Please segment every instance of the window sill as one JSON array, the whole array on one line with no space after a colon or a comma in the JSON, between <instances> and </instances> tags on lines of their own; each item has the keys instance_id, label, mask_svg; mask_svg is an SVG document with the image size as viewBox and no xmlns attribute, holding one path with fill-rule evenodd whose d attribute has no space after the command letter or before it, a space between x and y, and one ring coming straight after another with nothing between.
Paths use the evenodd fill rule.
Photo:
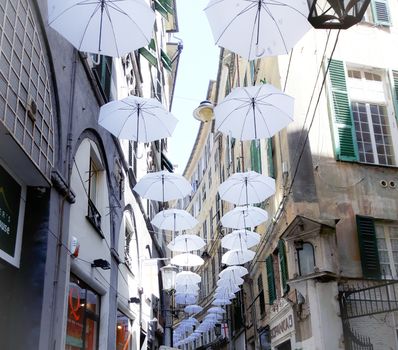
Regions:
<instances>
[{"instance_id":1,"label":"window sill","mask_svg":"<svg viewBox=\"0 0 398 350\"><path fill-rule=\"evenodd\" d=\"M87 215L86 218L87 220L95 230L100 236L103 239L105 239L105 237L100 227L99 228L91 217Z\"/></svg>"}]
</instances>

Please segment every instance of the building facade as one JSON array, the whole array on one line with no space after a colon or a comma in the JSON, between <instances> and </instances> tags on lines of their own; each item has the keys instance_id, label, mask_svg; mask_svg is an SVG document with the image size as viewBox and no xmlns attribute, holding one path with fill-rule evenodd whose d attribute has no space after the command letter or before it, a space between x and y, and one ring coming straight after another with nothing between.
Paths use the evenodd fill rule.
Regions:
<instances>
[{"instance_id":1,"label":"building facade","mask_svg":"<svg viewBox=\"0 0 398 350\"><path fill-rule=\"evenodd\" d=\"M260 205L269 213L269 220L255 229L262 237L253 261L247 264L249 271L242 290L227 309L228 339L205 333L195 346L203 348L254 349L395 349L397 345L397 298L395 242L398 222L397 164L398 144L397 123L398 79L397 24L398 2L393 0L372 1L361 23L347 30L310 30L289 55L265 58L249 64L226 50L221 51L217 81L208 97L217 105L234 87L269 83L295 98L295 121L271 139L241 143L213 130L210 123L202 124L185 175L190 178L196 192L183 206L202 221L201 235L208 240L206 251L208 258L202 270L202 286L201 305L207 309L218 271L222 268L218 239L227 232L219 224L219 219L229 207L217 198L217 186L233 172L255 170L276 180L276 194ZM206 146L209 137L210 147Z\"/></svg>"},{"instance_id":2,"label":"building facade","mask_svg":"<svg viewBox=\"0 0 398 350\"><path fill-rule=\"evenodd\" d=\"M147 47L119 59L94 56L78 51L47 25L47 1L7 0L0 3L0 101L0 210L0 296L0 349L153 349L162 343L162 323L158 264L163 252L149 221L145 204L132 190L138 178L158 159L168 165L164 149L165 144L140 145L127 141L119 141L98 124L99 108L106 102L132 95L159 98L167 109L171 107L180 45L169 44L172 32L178 30L175 2L156 0L151 3L157 14L153 41Z\"/></svg>"}]
</instances>

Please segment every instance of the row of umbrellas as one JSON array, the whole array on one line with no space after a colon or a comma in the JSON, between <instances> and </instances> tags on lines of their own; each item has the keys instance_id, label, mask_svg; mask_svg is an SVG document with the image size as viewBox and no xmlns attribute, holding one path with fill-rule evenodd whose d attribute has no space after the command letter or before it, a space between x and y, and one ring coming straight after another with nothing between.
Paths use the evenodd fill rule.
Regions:
<instances>
[{"instance_id":1,"label":"row of umbrellas","mask_svg":"<svg viewBox=\"0 0 398 350\"><path fill-rule=\"evenodd\" d=\"M216 44L251 60L266 56L286 54L309 29L310 25L307 19L309 11L307 0L211 0L205 9L213 35ZM115 57L121 57L148 44L152 36L155 19L154 11L145 0L48 0L48 24L79 50L87 52Z\"/></svg>"}]
</instances>

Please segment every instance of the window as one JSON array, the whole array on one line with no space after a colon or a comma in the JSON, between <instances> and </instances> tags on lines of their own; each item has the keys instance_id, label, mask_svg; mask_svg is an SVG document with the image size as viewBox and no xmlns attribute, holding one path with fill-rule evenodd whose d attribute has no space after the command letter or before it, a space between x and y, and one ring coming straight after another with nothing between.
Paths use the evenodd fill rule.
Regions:
<instances>
[{"instance_id":1,"label":"window","mask_svg":"<svg viewBox=\"0 0 398 350\"><path fill-rule=\"evenodd\" d=\"M396 103L390 103L390 93L396 99L394 88L397 90L394 71L392 75L393 86L389 86L387 76L382 70L375 70L352 67L347 67L347 78L345 72L345 64L341 61L331 60L329 73L331 92L331 106L333 110L333 118L334 138L336 158L343 161L355 161L363 163L392 166L397 165L397 157L396 153L398 146L396 140L396 130L392 128L393 122L392 113Z\"/></svg>"},{"instance_id":2,"label":"window","mask_svg":"<svg viewBox=\"0 0 398 350\"><path fill-rule=\"evenodd\" d=\"M95 66L94 70L97 81L101 89L102 94L106 101L110 101L111 91L112 69L112 57L100 55L99 64Z\"/></svg>"},{"instance_id":3,"label":"window","mask_svg":"<svg viewBox=\"0 0 398 350\"><path fill-rule=\"evenodd\" d=\"M286 253L284 241L281 238L278 243L278 254L279 258L280 274L281 278L282 294L285 294L288 290L287 291L288 284L287 286L288 275L288 271Z\"/></svg>"},{"instance_id":4,"label":"window","mask_svg":"<svg viewBox=\"0 0 398 350\"><path fill-rule=\"evenodd\" d=\"M295 242L296 246L297 255L298 255L299 272L300 276L304 276L310 274L314 272L315 264L314 249L311 243L305 242Z\"/></svg>"},{"instance_id":5,"label":"window","mask_svg":"<svg viewBox=\"0 0 398 350\"><path fill-rule=\"evenodd\" d=\"M385 224L376 221L375 224L377 244L380 266L381 273L383 278L392 279L398 279L398 224Z\"/></svg>"},{"instance_id":6,"label":"window","mask_svg":"<svg viewBox=\"0 0 398 350\"><path fill-rule=\"evenodd\" d=\"M207 229L207 221L206 219L203 223L203 239L207 242L205 243L209 243L206 241L208 240Z\"/></svg>"},{"instance_id":7,"label":"window","mask_svg":"<svg viewBox=\"0 0 398 350\"><path fill-rule=\"evenodd\" d=\"M101 233L101 216L97 208L98 196L97 190L98 186L99 171L97 166L92 158L90 158L89 170L88 191L88 211L87 218L94 227L96 229Z\"/></svg>"},{"instance_id":8,"label":"window","mask_svg":"<svg viewBox=\"0 0 398 350\"><path fill-rule=\"evenodd\" d=\"M213 207L211 207L210 212L210 238L212 239L214 238L214 234L213 219Z\"/></svg>"},{"instance_id":9,"label":"window","mask_svg":"<svg viewBox=\"0 0 398 350\"><path fill-rule=\"evenodd\" d=\"M265 315L265 304L263 286L263 282L262 275L260 274L257 280L258 294L259 305L260 311L260 315L263 316Z\"/></svg>"},{"instance_id":10,"label":"window","mask_svg":"<svg viewBox=\"0 0 398 350\"><path fill-rule=\"evenodd\" d=\"M381 105L357 102L353 102L352 107L359 157L359 162L387 165L394 165L394 159L393 146L390 134L390 129L385 106Z\"/></svg>"},{"instance_id":11,"label":"window","mask_svg":"<svg viewBox=\"0 0 398 350\"><path fill-rule=\"evenodd\" d=\"M70 281L68 299L67 329L66 332L66 350L78 350L82 349L89 350L94 350L98 349L99 328L100 302L100 298L99 295L83 282L71 274Z\"/></svg>"},{"instance_id":12,"label":"window","mask_svg":"<svg viewBox=\"0 0 398 350\"><path fill-rule=\"evenodd\" d=\"M132 348L131 343L132 345L131 336L131 320L121 312L119 310L117 313L116 340L116 350L129 350Z\"/></svg>"}]
</instances>

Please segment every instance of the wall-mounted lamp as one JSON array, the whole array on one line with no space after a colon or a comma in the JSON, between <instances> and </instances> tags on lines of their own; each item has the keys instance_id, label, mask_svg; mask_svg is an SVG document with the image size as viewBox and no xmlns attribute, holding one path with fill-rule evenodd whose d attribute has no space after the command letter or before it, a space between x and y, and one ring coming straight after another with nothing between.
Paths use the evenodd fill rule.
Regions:
<instances>
[{"instance_id":1,"label":"wall-mounted lamp","mask_svg":"<svg viewBox=\"0 0 398 350\"><path fill-rule=\"evenodd\" d=\"M95 259L91 265L93 267L100 268L104 270L109 270L111 268L110 264L107 260L103 259Z\"/></svg>"},{"instance_id":2,"label":"wall-mounted lamp","mask_svg":"<svg viewBox=\"0 0 398 350\"><path fill-rule=\"evenodd\" d=\"M213 105L210 101L206 100L201 102L197 108L193 111L193 115L196 120L203 122L207 122L213 119L214 115L214 111L213 110L214 106Z\"/></svg>"},{"instance_id":3,"label":"wall-mounted lamp","mask_svg":"<svg viewBox=\"0 0 398 350\"><path fill-rule=\"evenodd\" d=\"M129 305L131 303L137 304L140 304L140 299L137 297L132 297L131 298L130 297L128 301Z\"/></svg>"}]
</instances>

